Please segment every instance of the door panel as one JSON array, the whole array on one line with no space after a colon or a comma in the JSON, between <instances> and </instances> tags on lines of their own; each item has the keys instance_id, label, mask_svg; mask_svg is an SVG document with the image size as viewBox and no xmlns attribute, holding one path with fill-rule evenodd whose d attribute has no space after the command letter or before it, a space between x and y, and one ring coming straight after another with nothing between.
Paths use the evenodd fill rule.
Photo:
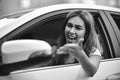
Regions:
<instances>
[{"instance_id":1,"label":"door panel","mask_svg":"<svg viewBox=\"0 0 120 80\"><path fill-rule=\"evenodd\" d=\"M94 76L94 77L89 80L102 80L106 79L106 77L112 74L119 73L120 73L120 58L116 58L112 59L108 59L101 61L99 68L97 72Z\"/></svg>"},{"instance_id":2,"label":"door panel","mask_svg":"<svg viewBox=\"0 0 120 80\"><path fill-rule=\"evenodd\" d=\"M99 68L96 74L91 78L87 77L87 76L81 67L81 65L74 65L64 66L54 67L50 68L50 67L43 68L39 68L27 70L18 71L14 72L12 72L10 76L11 80L78 80L83 79L87 80L85 79L90 80L101 80L106 79L106 77L112 74L119 73L120 73L120 59L116 59L118 58L112 60L108 59L101 61Z\"/></svg>"},{"instance_id":3,"label":"door panel","mask_svg":"<svg viewBox=\"0 0 120 80\"><path fill-rule=\"evenodd\" d=\"M48 68L41 68L35 69L31 70L33 69L29 70L24 70L16 72L11 73L11 75L10 76L12 80L74 80L85 79L89 78L87 76L81 67L81 65L77 65L73 66L63 66Z\"/></svg>"},{"instance_id":4,"label":"door panel","mask_svg":"<svg viewBox=\"0 0 120 80\"><path fill-rule=\"evenodd\" d=\"M10 80L10 77L8 76L0 76L0 80Z\"/></svg>"}]
</instances>

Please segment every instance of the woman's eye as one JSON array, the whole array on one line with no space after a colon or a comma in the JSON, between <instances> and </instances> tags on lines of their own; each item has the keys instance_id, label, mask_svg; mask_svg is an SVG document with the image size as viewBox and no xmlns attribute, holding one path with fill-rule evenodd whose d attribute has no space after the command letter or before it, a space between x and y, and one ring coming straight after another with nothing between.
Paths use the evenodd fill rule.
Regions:
<instances>
[{"instance_id":1,"label":"woman's eye","mask_svg":"<svg viewBox=\"0 0 120 80\"><path fill-rule=\"evenodd\" d=\"M79 30L83 28L79 25L75 25L75 27L78 31Z\"/></svg>"},{"instance_id":2,"label":"woman's eye","mask_svg":"<svg viewBox=\"0 0 120 80\"><path fill-rule=\"evenodd\" d=\"M70 29L71 28L73 27L72 23L67 23L67 25Z\"/></svg>"}]
</instances>

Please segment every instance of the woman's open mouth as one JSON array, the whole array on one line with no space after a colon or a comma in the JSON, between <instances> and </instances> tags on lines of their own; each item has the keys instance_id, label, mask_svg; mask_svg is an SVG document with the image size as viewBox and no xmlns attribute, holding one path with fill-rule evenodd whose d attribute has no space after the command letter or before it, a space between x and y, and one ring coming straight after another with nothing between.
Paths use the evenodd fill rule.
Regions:
<instances>
[{"instance_id":1,"label":"woman's open mouth","mask_svg":"<svg viewBox=\"0 0 120 80\"><path fill-rule=\"evenodd\" d=\"M77 36L74 34L72 34L68 33L67 36L67 40L71 42L72 41L76 41L77 40Z\"/></svg>"}]
</instances>

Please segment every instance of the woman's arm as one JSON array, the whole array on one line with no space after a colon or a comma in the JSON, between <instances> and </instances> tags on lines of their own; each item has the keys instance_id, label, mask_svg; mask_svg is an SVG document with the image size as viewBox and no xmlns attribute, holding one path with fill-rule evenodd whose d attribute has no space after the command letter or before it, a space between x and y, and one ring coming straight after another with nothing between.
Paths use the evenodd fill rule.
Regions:
<instances>
[{"instance_id":1,"label":"woman's arm","mask_svg":"<svg viewBox=\"0 0 120 80\"><path fill-rule=\"evenodd\" d=\"M86 55L85 54L87 54L83 51L81 51L80 54L84 54L84 55L80 55L78 54L77 58L79 62L80 60L81 65L89 77L92 77L96 72L99 66L99 65L101 58L99 55L90 55L90 57L89 57Z\"/></svg>"},{"instance_id":2,"label":"woman's arm","mask_svg":"<svg viewBox=\"0 0 120 80\"><path fill-rule=\"evenodd\" d=\"M91 77L95 74L98 68L101 58L101 56L100 55L92 54L88 57L83 49L77 44L68 44L64 45L64 51L70 54L71 54L77 58L77 59L81 64L81 65L86 73L87 73L88 76ZM100 53L99 50L95 49L97 50L93 53L96 53L96 51Z\"/></svg>"}]
</instances>

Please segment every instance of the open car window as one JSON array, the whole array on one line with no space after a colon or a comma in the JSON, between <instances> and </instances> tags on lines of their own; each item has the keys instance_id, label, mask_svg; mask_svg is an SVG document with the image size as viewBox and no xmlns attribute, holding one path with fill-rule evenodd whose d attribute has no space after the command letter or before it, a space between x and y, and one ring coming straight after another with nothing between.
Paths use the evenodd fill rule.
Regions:
<instances>
[{"instance_id":1,"label":"open car window","mask_svg":"<svg viewBox=\"0 0 120 80\"><path fill-rule=\"evenodd\" d=\"M11 39L33 39L42 40L46 41L52 46L56 44L58 40L61 35L60 33L62 32L62 28L64 25L64 21L65 17L68 13L69 12L65 12L63 13L59 13L61 14L54 15L50 17L49 17L43 21L40 21L31 26L32 27L27 30L24 31L26 32L21 33L21 34L14 37ZM101 17L99 13L97 12L91 12L95 20L95 26L101 45L103 47L103 51L102 55L103 59L107 59L111 58L111 50L109 42L106 37L107 33L103 30L105 27Z\"/></svg>"},{"instance_id":2,"label":"open car window","mask_svg":"<svg viewBox=\"0 0 120 80\"><path fill-rule=\"evenodd\" d=\"M64 11L60 11L47 14L42 16L42 17L40 16L37 18L21 26L6 37L5 36L5 40L10 41L8 40L13 40L28 39L43 40L47 42L52 46L54 46L57 42L59 39L61 31L62 33L62 28L64 24L64 22L65 16L72 10L68 10ZM111 58L111 57L110 53L111 49L109 45L109 41L107 39L105 34L107 33L103 31L104 27L102 20L102 18L101 18L99 13L97 12L91 12L95 20L96 27L97 33L101 43L102 48L103 46L103 51L102 55L103 59L107 59ZM17 69L22 69L22 66L24 70L24 67L25 65L24 66L22 65L21 68L19 62L18 64L19 64L17 68ZM29 68L33 68L31 66L35 66L31 64L29 64L31 65L27 67ZM26 64L26 62L22 62L24 63L22 64ZM15 67L14 69L11 70L14 70L15 69L16 71Z\"/></svg>"}]
</instances>

